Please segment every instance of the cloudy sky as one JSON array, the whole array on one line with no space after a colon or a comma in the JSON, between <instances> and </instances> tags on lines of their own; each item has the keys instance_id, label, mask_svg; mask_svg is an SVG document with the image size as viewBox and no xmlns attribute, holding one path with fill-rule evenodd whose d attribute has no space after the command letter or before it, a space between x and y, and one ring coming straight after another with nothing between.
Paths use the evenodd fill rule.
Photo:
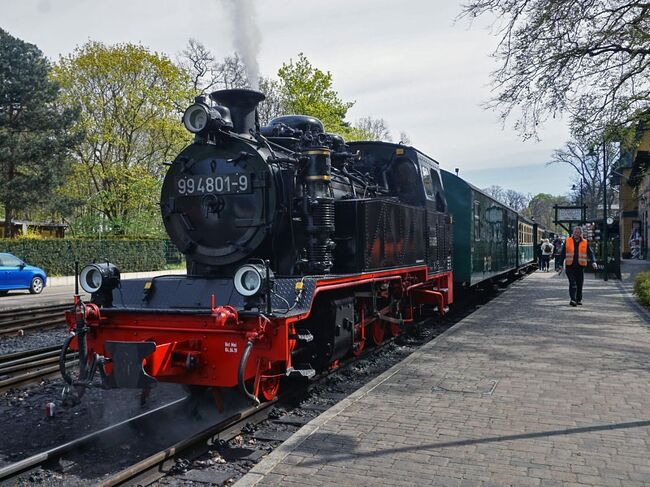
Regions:
<instances>
[{"instance_id":1,"label":"cloudy sky","mask_svg":"<svg viewBox=\"0 0 650 487\"><path fill-rule=\"evenodd\" d=\"M554 149L562 147L569 136L564 120L553 120L540 131L541 141L522 141L512 127L512 120L503 127L496 114L480 107L490 97L489 74L496 66L490 55L497 43L485 22L470 25L466 20L455 20L460 11L461 0L329 0L325 2L298 0L245 0L253 5L255 12L253 26L259 30L260 40L258 58L260 73L273 76L282 63L303 52L314 66L333 73L335 87L343 99L356 101L347 118L352 121L367 116L386 119L395 139L402 130L411 138L412 144L439 161L444 169L460 168L460 175L479 187L496 184L523 192L562 194L569 190L573 174L568 167L545 165ZM235 35L242 32L232 16L231 0L118 0L104 1L82 0L0 0L0 26L11 34L35 44L52 60L73 51L76 46L92 39L107 43L136 42L175 58L191 36L203 43L219 58L233 53Z\"/></svg>"}]
</instances>

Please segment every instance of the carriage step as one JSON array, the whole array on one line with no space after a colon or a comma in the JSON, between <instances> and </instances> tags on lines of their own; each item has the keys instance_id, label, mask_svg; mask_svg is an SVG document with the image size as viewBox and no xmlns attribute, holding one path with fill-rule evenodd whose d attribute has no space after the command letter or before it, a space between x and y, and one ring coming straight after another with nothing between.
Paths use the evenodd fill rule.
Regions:
<instances>
[{"instance_id":1,"label":"carriage step","mask_svg":"<svg viewBox=\"0 0 650 487\"><path fill-rule=\"evenodd\" d=\"M296 334L291 334L289 335L289 339L295 339L301 341L308 342L312 342L314 339L313 335L307 330L304 330Z\"/></svg>"},{"instance_id":2,"label":"carriage step","mask_svg":"<svg viewBox=\"0 0 650 487\"><path fill-rule=\"evenodd\" d=\"M292 367L289 367L286 372L286 376L291 377L301 377L310 378L315 376L315 370L308 364L304 364L302 365L306 368L296 369Z\"/></svg>"}]
</instances>

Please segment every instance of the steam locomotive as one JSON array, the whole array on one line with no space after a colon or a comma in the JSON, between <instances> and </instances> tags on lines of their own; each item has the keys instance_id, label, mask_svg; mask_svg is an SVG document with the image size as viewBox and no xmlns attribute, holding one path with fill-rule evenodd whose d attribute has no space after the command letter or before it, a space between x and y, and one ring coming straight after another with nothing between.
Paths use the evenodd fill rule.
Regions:
<instances>
[{"instance_id":1,"label":"steam locomotive","mask_svg":"<svg viewBox=\"0 0 650 487\"><path fill-rule=\"evenodd\" d=\"M494 253L499 245L506 251L514 245L514 261L507 251L499 272L492 272L492 262L478 260L473 268L486 279L530 265L533 261L517 251L522 239L523 219L504 224L507 213L492 199L494 224L482 235L475 233L474 215L468 218L469 228L453 228L462 250L452 253L452 218L438 163L413 147L383 142L345 142L340 136L325 132L322 123L313 117L296 115L278 117L262 128L258 122L256 107L265 95L254 90L232 89L198 97L182 116L185 127L194 134L194 142L182 151L170 165L163 182L160 204L163 222L171 240L187 258L187 276L161 276L150 279L120 280L119 269L109 262L87 265L79 274L79 283L93 298L84 303L77 293L74 308L65 315L73 333L63 346L62 357L70 347L79 350L81 367L74 378L61 363L63 377L74 390L83 391L99 373L104 387L149 389L159 380L218 390L236 388L254 402L275 398L283 377L310 377L348 355L360 353L368 343L378 344L429 313L444 313L454 301L454 286L476 286L477 280L454 281L452 259L470 258L465 240L487 238L498 242L482 251ZM512 233L511 223L520 228Z\"/></svg>"}]
</instances>

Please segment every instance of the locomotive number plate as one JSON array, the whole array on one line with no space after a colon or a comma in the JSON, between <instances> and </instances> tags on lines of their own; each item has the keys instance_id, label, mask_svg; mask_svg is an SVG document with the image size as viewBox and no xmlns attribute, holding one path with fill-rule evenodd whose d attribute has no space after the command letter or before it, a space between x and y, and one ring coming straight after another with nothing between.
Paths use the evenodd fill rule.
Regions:
<instances>
[{"instance_id":1,"label":"locomotive number plate","mask_svg":"<svg viewBox=\"0 0 650 487\"><path fill-rule=\"evenodd\" d=\"M223 194L232 194L247 193L251 191L250 176L240 173L231 174L214 176L192 176L180 177L176 179L176 188L179 194L184 195Z\"/></svg>"}]
</instances>

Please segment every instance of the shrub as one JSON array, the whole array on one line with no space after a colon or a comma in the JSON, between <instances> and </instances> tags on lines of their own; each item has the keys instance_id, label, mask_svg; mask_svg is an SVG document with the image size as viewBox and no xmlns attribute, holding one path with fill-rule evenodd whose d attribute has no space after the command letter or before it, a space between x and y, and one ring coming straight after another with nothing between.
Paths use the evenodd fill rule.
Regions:
<instances>
[{"instance_id":1,"label":"shrub","mask_svg":"<svg viewBox=\"0 0 650 487\"><path fill-rule=\"evenodd\" d=\"M646 306L650 306L650 272L641 272L635 276L634 292L637 296L640 302Z\"/></svg>"},{"instance_id":2,"label":"shrub","mask_svg":"<svg viewBox=\"0 0 650 487\"><path fill-rule=\"evenodd\" d=\"M68 239L0 239L0 252L6 252L11 253L24 260L29 264L43 268L48 275L74 275L75 261L79 262L80 267L92 262L109 261L117 265L121 272L134 272L159 270L163 269L169 264L177 264L182 262L182 256L168 240L158 239Z\"/></svg>"}]
</instances>

